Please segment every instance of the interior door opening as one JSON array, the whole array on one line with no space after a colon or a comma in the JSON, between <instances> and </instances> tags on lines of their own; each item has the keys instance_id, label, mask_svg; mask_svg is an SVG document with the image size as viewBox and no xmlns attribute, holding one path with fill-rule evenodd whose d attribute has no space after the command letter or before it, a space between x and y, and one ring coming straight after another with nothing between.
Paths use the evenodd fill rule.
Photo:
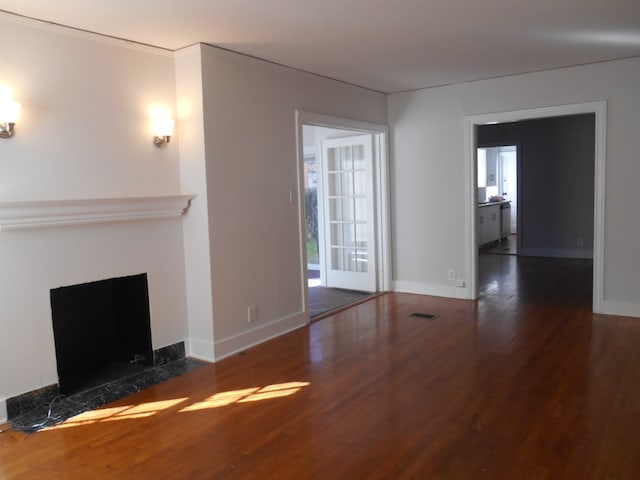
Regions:
<instances>
[{"instance_id":1,"label":"interior door opening","mask_svg":"<svg viewBox=\"0 0 640 480\"><path fill-rule=\"evenodd\" d=\"M564 288L569 288L564 296L569 299L576 286L582 285L582 301L596 303L597 255L597 237L598 213L594 206L597 197L596 114L588 112L578 114L522 119L512 122L484 124L476 126L476 179L477 245L475 249L479 274L477 278L480 295L518 295L518 284L530 281L526 272L540 272L550 265L562 265L564 270L572 269L575 279L570 283L558 283L557 274L544 279L547 285L554 285L555 294ZM511 210L516 216L517 256L511 260L499 260L491 254L501 253L505 233L500 216L504 211L500 207L507 200L515 201L517 208ZM516 165L516 197L509 199L508 174L511 163ZM517 282L500 282L502 273L515 270ZM512 152L516 152L512 161Z\"/></svg>"},{"instance_id":2,"label":"interior door opening","mask_svg":"<svg viewBox=\"0 0 640 480\"><path fill-rule=\"evenodd\" d=\"M331 128L304 125L303 129L306 238L307 268L310 310L310 316L314 317L331 310L363 299L376 291L375 242L373 219L373 138L371 134Z\"/></svg>"},{"instance_id":3,"label":"interior door opening","mask_svg":"<svg viewBox=\"0 0 640 480\"><path fill-rule=\"evenodd\" d=\"M478 245L481 253L508 255L518 255L517 233L518 209L518 144L506 144L504 145L478 145L477 154Z\"/></svg>"},{"instance_id":4,"label":"interior door opening","mask_svg":"<svg viewBox=\"0 0 640 480\"><path fill-rule=\"evenodd\" d=\"M311 318L359 301L387 287L387 267L386 196L386 150L386 127L364 128L340 128L341 118L335 127L327 124L324 117L318 124L299 121L299 137L302 145L301 184L304 188L304 231L302 240L305 263L305 301Z\"/></svg>"}]
</instances>

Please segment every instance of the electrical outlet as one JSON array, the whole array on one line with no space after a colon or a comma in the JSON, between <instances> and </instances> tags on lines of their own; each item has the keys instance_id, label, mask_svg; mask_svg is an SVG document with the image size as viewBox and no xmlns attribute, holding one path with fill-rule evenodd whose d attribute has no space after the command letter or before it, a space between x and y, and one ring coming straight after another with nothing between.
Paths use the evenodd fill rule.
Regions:
<instances>
[{"instance_id":1,"label":"electrical outlet","mask_svg":"<svg viewBox=\"0 0 640 480\"><path fill-rule=\"evenodd\" d=\"M247 310L248 314L248 322L251 323L256 321L257 319L257 306L255 305L250 305Z\"/></svg>"},{"instance_id":2,"label":"electrical outlet","mask_svg":"<svg viewBox=\"0 0 640 480\"><path fill-rule=\"evenodd\" d=\"M579 248L583 248L584 246L584 242L583 238L578 238L577 241L577 245Z\"/></svg>"},{"instance_id":3,"label":"electrical outlet","mask_svg":"<svg viewBox=\"0 0 640 480\"><path fill-rule=\"evenodd\" d=\"M455 281L456 279L456 270L452 268L448 270L448 280L451 281Z\"/></svg>"}]
</instances>

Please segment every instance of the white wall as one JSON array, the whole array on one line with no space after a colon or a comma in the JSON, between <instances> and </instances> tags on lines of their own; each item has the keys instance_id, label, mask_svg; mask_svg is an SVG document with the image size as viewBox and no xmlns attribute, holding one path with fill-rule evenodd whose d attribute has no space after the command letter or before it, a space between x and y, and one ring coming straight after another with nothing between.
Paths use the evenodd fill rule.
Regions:
<instances>
[{"instance_id":1,"label":"white wall","mask_svg":"<svg viewBox=\"0 0 640 480\"><path fill-rule=\"evenodd\" d=\"M36 200L122 196L140 196L180 192L178 148L153 149L148 109L154 104L161 103L172 109L175 105L175 89L172 57L166 54L153 54L56 32L3 22L0 31L0 43L12 46L3 50L0 88L4 85L15 91L15 99L23 104L15 138L0 144L1 165L0 198L4 200Z\"/></svg>"},{"instance_id":2,"label":"white wall","mask_svg":"<svg viewBox=\"0 0 640 480\"><path fill-rule=\"evenodd\" d=\"M640 240L640 224L629 220L635 218L634 210L640 202L637 180L640 176L640 164L637 160L636 138L640 132L640 99L636 83L640 76L640 58L624 60L494 79L391 95L388 99L389 122L392 129L393 240L396 288L455 295L455 290L447 283L447 268L456 268L460 278L469 281L465 266L465 221L464 217L465 171L464 116L606 100L608 104L605 212L604 307L608 312L640 315L640 257L636 253Z\"/></svg>"},{"instance_id":3,"label":"white wall","mask_svg":"<svg viewBox=\"0 0 640 480\"><path fill-rule=\"evenodd\" d=\"M143 51L123 47L124 43L98 41L61 33L55 28L39 28L0 20L0 44L7 45L1 61L0 84L13 89L23 108L15 138L0 141L0 202L61 199L102 198L169 195L180 192L178 150L173 143L165 150L153 146L147 108L156 101L175 109L175 84L172 57L149 50ZM60 286L132 274L148 272L153 349L184 340L187 336L182 220L172 219L0 232L0 422L4 414L4 399L57 382L49 290Z\"/></svg>"},{"instance_id":4,"label":"white wall","mask_svg":"<svg viewBox=\"0 0 640 480\"><path fill-rule=\"evenodd\" d=\"M203 45L202 62L207 179L213 285L213 308L216 356L220 357L304 324L298 200L289 202L289 190L297 191L298 181L295 109L382 124L386 123L386 101L383 95ZM248 305L257 305L258 322L249 324L247 320Z\"/></svg>"},{"instance_id":5,"label":"white wall","mask_svg":"<svg viewBox=\"0 0 640 480\"><path fill-rule=\"evenodd\" d=\"M181 130L180 146L180 178L183 192L194 193L198 196L192 200L188 214L184 220L184 250L189 328L189 336L187 344L187 355L209 361L215 360L213 320L212 279L210 253L209 218L203 101L203 87L201 53L201 45L194 45L175 53L176 88L178 97L178 124Z\"/></svg>"}]
</instances>

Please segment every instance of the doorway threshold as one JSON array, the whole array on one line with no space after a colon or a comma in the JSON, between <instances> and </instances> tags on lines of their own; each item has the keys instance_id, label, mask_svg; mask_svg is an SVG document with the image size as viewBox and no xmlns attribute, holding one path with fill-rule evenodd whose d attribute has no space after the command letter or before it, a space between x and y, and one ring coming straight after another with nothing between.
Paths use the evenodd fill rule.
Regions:
<instances>
[{"instance_id":1,"label":"doorway threshold","mask_svg":"<svg viewBox=\"0 0 640 480\"><path fill-rule=\"evenodd\" d=\"M309 288L309 299L311 323L335 314L347 309L383 295L385 292L365 292L322 287ZM324 298L325 302L322 306L318 303L314 304L314 295L317 302L319 298ZM333 299L333 302L328 301ZM316 290L318 288L323 290Z\"/></svg>"}]
</instances>

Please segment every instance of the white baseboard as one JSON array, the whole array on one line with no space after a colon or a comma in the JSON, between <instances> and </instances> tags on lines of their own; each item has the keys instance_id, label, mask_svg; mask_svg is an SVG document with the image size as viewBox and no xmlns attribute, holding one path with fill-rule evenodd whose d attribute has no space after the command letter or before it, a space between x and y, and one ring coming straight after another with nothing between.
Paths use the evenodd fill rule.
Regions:
<instances>
[{"instance_id":1,"label":"white baseboard","mask_svg":"<svg viewBox=\"0 0 640 480\"><path fill-rule=\"evenodd\" d=\"M186 341L186 352L187 356L209 362L214 362L215 360L214 344L209 341L193 338L188 338Z\"/></svg>"},{"instance_id":2,"label":"white baseboard","mask_svg":"<svg viewBox=\"0 0 640 480\"><path fill-rule=\"evenodd\" d=\"M562 258L591 259L593 258L593 250L573 249L561 249L539 248L530 248L520 247L518 250L518 255L525 256L545 257Z\"/></svg>"},{"instance_id":3,"label":"white baseboard","mask_svg":"<svg viewBox=\"0 0 640 480\"><path fill-rule=\"evenodd\" d=\"M400 281L392 281L392 287L393 291L397 292L418 294L425 295L461 299L468 299L470 298L467 286L462 288L446 285L439 285L416 282Z\"/></svg>"},{"instance_id":4,"label":"white baseboard","mask_svg":"<svg viewBox=\"0 0 640 480\"><path fill-rule=\"evenodd\" d=\"M215 359L218 360L236 353L261 343L299 328L305 326L307 322L304 311L299 313L259 326L253 329L215 342L215 350L216 354Z\"/></svg>"},{"instance_id":5,"label":"white baseboard","mask_svg":"<svg viewBox=\"0 0 640 480\"><path fill-rule=\"evenodd\" d=\"M0 424L7 422L8 416L8 414L6 404L6 399L0 399Z\"/></svg>"},{"instance_id":6,"label":"white baseboard","mask_svg":"<svg viewBox=\"0 0 640 480\"><path fill-rule=\"evenodd\" d=\"M635 304L622 302L618 302L603 300L601 303L602 312L600 313L611 315L625 316L632 317L640 317L640 304Z\"/></svg>"}]
</instances>

